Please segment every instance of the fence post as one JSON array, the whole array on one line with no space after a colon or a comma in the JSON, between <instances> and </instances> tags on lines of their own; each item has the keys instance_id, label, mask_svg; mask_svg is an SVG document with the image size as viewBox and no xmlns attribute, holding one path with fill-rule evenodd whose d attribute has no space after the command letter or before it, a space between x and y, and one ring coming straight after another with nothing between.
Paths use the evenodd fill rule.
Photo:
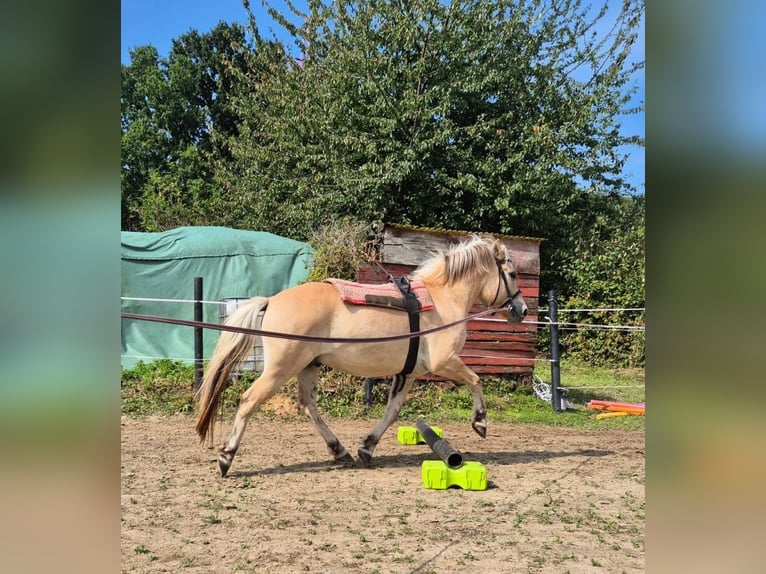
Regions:
<instances>
[{"instance_id":1,"label":"fence post","mask_svg":"<svg viewBox=\"0 0 766 574\"><path fill-rule=\"evenodd\" d=\"M203 374L203 331L202 327L194 327L194 390L198 391L201 385ZM203 277L194 277L194 321L203 322Z\"/></svg>"},{"instance_id":2,"label":"fence post","mask_svg":"<svg viewBox=\"0 0 766 574\"><path fill-rule=\"evenodd\" d=\"M560 359L559 336L557 303L555 290L550 290L548 296L550 327L551 365L551 401L552 407L555 412L561 412L560 377Z\"/></svg>"},{"instance_id":3,"label":"fence post","mask_svg":"<svg viewBox=\"0 0 766 574\"><path fill-rule=\"evenodd\" d=\"M372 377L366 377L365 380L365 384L364 388L365 392L365 403L366 407L372 407L372 392L375 381Z\"/></svg>"}]
</instances>

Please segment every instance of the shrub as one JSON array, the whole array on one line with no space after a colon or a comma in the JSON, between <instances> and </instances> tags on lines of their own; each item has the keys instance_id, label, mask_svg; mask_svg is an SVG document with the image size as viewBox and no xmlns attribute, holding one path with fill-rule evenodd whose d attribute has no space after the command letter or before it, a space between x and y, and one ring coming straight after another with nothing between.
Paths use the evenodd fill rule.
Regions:
<instances>
[{"instance_id":1,"label":"shrub","mask_svg":"<svg viewBox=\"0 0 766 574\"><path fill-rule=\"evenodd\" d=\"M360 265L367 260L368 225L363 223L348 219L343 219L325 224L313 232L309 242L315 250L313 267L308 277L308 281L321 281L330 277L349 280L355 280Z\"/></svg>"},{"instance_id":2,"label":"shrub","mask_svg":"<svg viewBox=\"0 0 766 574\"><path fill-rule=\"evenodd\" d=\"M560 298L559 308L581 309L600 308L645 308L645 233L643 200L625 201L610 219L591 231L590 235L579 242L576 252L567 268L576 286L574 293ZM581 362L599 366L630 367L643 366L645 361L645 335L643 331L585 329L561 330L562 353ZM645 322L645 312L566 312L559 315L559 322L598 325L642 326Z\"/></svg>"}]
</instances>

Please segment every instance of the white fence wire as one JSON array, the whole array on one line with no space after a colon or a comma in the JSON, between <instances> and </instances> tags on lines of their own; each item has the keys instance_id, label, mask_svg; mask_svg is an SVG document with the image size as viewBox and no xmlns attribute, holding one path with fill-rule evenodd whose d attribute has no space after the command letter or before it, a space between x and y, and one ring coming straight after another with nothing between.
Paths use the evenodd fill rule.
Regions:
<instances>
[{"instance_id":1,"label":"white fence wire","mask_svg":"<svg viewBox=\"0 0 766 574\"><path fill-rule=\"evenodd\" d=\"M621 325L559 322L555 323L560 330L573 331L589 330L635 332L645 332L645 325ZM121 301L131 301L154 302L189 304L198 302L206 304L222 305L222 301L202 301L183 299L173 299L138 297L121 297ZM645 308L559 308L558 313L577 312L590 312L594 313L617 312L644 312ZM578 387L561 385L561 389L605 389L642 388L646 385L622 385L598 387ZM156 360L168 359L179 361L193 362L195 358L180 358L145 356L129 354L123 354L122 357L139 359ZM467 358L494 359L501 359L506 357L470 353L460 355ZM552 363L551 358L526 358L520 357L516 360L527 361L533 364L538 363ZM547 316L544 321L524 321L525 324L531 324L548 327L554 325ZM506 319L482 318L478 321L506 323ZM537 310L544 314L549 309L542 307Z\"/></svg>"}]
</instances>

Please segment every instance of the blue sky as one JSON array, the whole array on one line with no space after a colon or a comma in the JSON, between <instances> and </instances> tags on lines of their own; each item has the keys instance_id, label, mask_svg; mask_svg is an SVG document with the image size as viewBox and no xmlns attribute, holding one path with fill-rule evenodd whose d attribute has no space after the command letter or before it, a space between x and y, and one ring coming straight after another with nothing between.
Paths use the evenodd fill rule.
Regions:
<instances>
[{"instance_id":1,"label":"blue sky","mask_svg":"<svg viewBox=\"0 0 766 574\"><path fill-rule=\"evenodd\" d=\"M171 48L171 40L193 29L203 33L209 31L220 21L247 24L247 14L242 4L242 0L122 0L121 5L121 62L125 64L129 63L129 50L138 46L150 44L157 48L161 56L166 56ZM262 29L271 22L262 7L261 0L251 0L251 7ZM276 0L270 3L279 10L287 9L283 1ZM301 5L303 1L297 0L296 4Z\"/></svg>"},{"instance_id":2,"label":"blue sky","mask_svg":"<svg viewBox=\"0 0 766 574\"><path fill-rule=\"evenodd\" d=\"M219 21L247 23L247 14L240 0L124 0L121 4L121 63L126 64L130 63L129 50L138 46L150 44L156 47L161 56L167 56L173 39L193 29L203 33L213 28ZM635 185L640 192L644 192L644 147L631 146L625 150L630 154L623 171L624 175ZM644 113L624 117L621 122L623 134L644 136ZM250 4L263 34L267 36L276 31L276 26L269 32L270 20L262 7L261 0L251 0ZM634 49L637 59L644 59L644 26L642 22L641 36ZM637 79L639 89L634 98L634 102L644 102L645 86L643 76ZM272 0L271 5L283 12L287 10L282 0ZM303 0L295 0L297 5L304 5Z\"/></svg>"}]
</instances>

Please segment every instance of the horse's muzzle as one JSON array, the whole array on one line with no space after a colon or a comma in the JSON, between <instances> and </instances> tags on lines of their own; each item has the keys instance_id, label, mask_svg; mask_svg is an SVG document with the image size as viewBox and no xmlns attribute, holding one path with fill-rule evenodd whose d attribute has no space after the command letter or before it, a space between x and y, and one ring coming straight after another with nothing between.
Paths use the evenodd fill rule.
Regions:
<instances>
[{"instance_id":1,"label":"horse's muzzle","mask_svg":"<svg viewBox=\"0 0 766 574\"><path fill-rule=\"evenodd\" d=\"M528 308L522 297L519 301L512 300L508 307L508 323L517 323L522 321L526 316L528 312Z\"/></svg>"}]
</instances>

